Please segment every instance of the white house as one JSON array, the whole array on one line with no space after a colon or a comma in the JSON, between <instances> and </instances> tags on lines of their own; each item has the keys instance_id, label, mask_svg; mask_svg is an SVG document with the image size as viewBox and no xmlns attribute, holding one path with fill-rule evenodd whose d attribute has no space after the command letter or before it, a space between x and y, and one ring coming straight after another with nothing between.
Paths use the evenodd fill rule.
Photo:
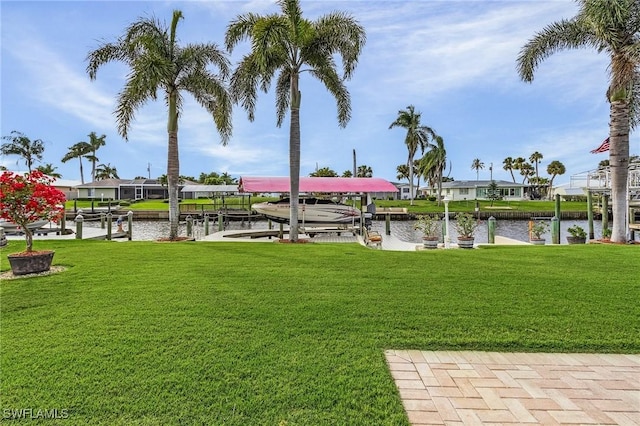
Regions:
<instances>
[{"instance_id":1,"label":"white house","mask_svg":"<svg viewBox=\"0 0 640 426\"><path fill-rule=\"evenodd\" d=\"M443 182L441 197L447 197L452 200L465 200L488 199L488 193L491 180L475 180L471 181L457 181ZM495 180L500 195L503 200L522 200L529 199L530 185L523 184L500 180ZM419 192L425 196L435 196L437 193L437 188L421 187Z\"/></svg>"}]
</instances>

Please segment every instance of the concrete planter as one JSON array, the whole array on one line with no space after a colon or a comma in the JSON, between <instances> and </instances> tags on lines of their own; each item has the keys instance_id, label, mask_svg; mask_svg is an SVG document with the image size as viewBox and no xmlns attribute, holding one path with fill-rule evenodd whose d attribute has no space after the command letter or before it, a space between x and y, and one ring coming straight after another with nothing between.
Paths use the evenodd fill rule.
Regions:
<instances>
[{"instance_id":1,"label":"concrete planter","mask_svg":"<svg viewBox=\"0 0 640 426\"><path fill-rule=\"evenodd\" d=\"M545 239L530 239L530 243L534 245L545 245Z\"/></svg>"},{"instance_id":2,"label":"concrete planter","mask_svg":"<svg viewBox=\"0 0 640 426\"><path fill-rule=\"evenodd\" d=\"M37 251L35 252L26 252L13 254L7 256L11 266L11 269L14 275L24 275L49 271L51 266L52 261L55 251Z\"/></svg>"}]
</instances>

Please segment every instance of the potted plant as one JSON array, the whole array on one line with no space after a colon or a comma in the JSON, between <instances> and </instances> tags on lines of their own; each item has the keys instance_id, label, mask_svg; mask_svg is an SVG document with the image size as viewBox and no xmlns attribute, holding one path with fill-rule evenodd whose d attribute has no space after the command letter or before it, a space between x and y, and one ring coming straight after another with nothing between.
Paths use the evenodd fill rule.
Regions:
<instances>
[{"instance_id":1,"label":"potted plant","mask_svg":"<svg viewBox=\"0 0 640 426\"><path fill-rule=\"evenodd\" d=\"M454 221L454 226L458 234L458 246L461 248L473 248L475 232L478 226L477 221L473 217L473 216L467 213L457 213L455 223Z\"/></svg>"},{"instance_id":2,"label":"potted plant","mask_svg":"<svg viewBox=\"0 0 640 426\"><path fill-rule=\"evenodd\" d=\"M543 245L545 244L545 240L542 236L548 229L548 224L542 220L537 222L532 222L530 226L530 241L532 244Z\"/></svg>"},{"instance_id":3,"label":"potted plant","mask_svg":"<svg viewBox=\"0 0 640 426\"><path fill-rule=\"evenodd\" d=\"M19 226L25 237L26 245L25 251L7 255L14 275L23 275L31 273L49 271L54 251L33 251L33 233L32 224L39 221L51 221L55 222L63 215L65 195L59 190L51 186L53 179L36 170L24 175L4 170L0 176L0 218Z\"/></svg>"},{"instance_id":4,"label":"potted plant","mask_svg":"<svg viewBox=\"0 0 640 426\"><path fill-rule=\"evenodd\" d=\"M413 229L420 230L423 234L423 245L425 249L436 249L440 238L439 236L439 232L441 228L441 223L438 217L434 216L426 215L419 215Z\"/></svg>"},{"instance_id":5,"label":"potted plant","mask_svg":"<svg viewBox=\"0 0 640 426\"><path fill-rule=\"evenodd\" d=\"M568 231L571 235L566 237L569 244L585 244L587 235L586 231L580 226L576 224L568 228Z\"/></svg>"}]
</instances>

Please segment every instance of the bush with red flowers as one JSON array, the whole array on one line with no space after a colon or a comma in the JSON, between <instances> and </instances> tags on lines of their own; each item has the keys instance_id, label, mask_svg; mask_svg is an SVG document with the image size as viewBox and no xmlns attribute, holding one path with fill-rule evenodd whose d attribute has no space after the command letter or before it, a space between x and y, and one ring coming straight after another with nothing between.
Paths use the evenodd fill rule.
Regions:
<instances>
[{"instance_id":1,"label":"bush with red flowers","mask_svg":"<svg viewBox=\"0 0 640 426\"><path fill-rule=\"evenodd\" d=\"M40 220L45 220L56 222L60 219L64 211L65 194L52 186L54 179L37 170L23 175L5 170L0 176L0 218L7 220L21 227L26 239L26 253L31 253L33 249L33 231L28 227L29 223Z\"/></svg>"}]
</instances>

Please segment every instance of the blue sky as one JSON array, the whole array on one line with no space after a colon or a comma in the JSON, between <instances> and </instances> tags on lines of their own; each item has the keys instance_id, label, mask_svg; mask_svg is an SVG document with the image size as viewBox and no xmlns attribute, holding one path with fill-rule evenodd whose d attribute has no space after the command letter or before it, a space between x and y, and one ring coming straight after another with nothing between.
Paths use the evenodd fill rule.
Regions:
<instances>
[{"instance_id":1,"label":"blue sky","mask_svg":"<svg viewBox=\"0 0 640 426\"><path fill-rule=\"evenodd\" d=\"M565 164L568 172L555 183L568 182L571 175L595 168L607 154L589 154L608 134L609 109L605 97L608 57L590 50L568 51L553 55L538 68L533 84L521 82L515 69L518 52L533 34L551 22L574 16L577 10L575 1L453 1L301 1L305 16L311 20L336 9L352 14L366 29L367 41L352 80L347 83L352 99L352 119L344 130L338 126L335 101L318 82L305 74L301 81L301 175L306 176L318 167L330 167L340 174L352 168L352 150L356 150L357 164L371 166L375 175L396 182L396 167L408 160L403 131L388 126L411 103L422 113L422 121L443 137L451 166L448 175L458 180L477 179L470 163L477 157L485 164L479 179L490 179L489 165L493 163L493 179L511 180L509 173L502 169L503 158L542 153L541 176L546 176L546 166L555 159ZM249 12L264 14L279 11L273 1L146 2L142 1L1 1L1 135L6 136L14 129L45 142L44 163L52 163L65 180L80 180L79 161L60 162L70 146L86 139L89 133L105 134L107 145L97 152L100 162L116 167L121 178L145 176L157 177L166 173L166 112L162 97L139 110L130 130L128 143L118 135L113 114L116 96L121 89L128 70L119 62L100 67L96 80L91 82L86 72L86 55L103 41L114 41L130 23L142 16L154 16L168 23L174 9L182 10L184 17L177 28L179 43L210 42L223 46L225 27L239 14ZM254 122L249 122L244 111L237 107L233 116L233 135L227 147L223 147L211 119L187 93L179 130L181 175L197 176L202 172L226 172L234 176L288 176L288 115L282 128L276 127L273 90L259 96ZM11 169L25 169L16 157L0 157L0 163ZM640 140L636 134L631 135L631 154L640 154ZM248 46L245 42L229 57L235 65ZM90 180L90 168L85 161L85 180Z\"/></svg>"}]
</instances>

